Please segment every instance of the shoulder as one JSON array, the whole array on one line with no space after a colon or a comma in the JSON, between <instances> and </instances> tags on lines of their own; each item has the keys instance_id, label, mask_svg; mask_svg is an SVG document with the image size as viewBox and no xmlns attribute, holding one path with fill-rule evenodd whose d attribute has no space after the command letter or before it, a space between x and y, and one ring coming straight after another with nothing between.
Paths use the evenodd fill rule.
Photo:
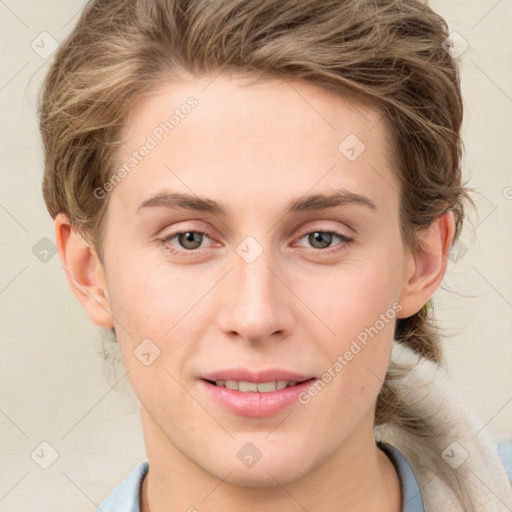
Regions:
<instances>
[{"instance_id":1,"label":"shoulder","mask_svg":"<svg viewBox=\"0 0 512 512\"><path fill-rule=\"evenodd\" d=\"M512 437L511 439L503 440L497 442L497 451L505 469L508 478L512 486Z\"/></svg>"},{"instance_id":2,"label":"shoulder","mask_svg":"<svg viewBox=\"0 0 512 512\"><path fill-rule=\"evenodd\" d=\"M149 465L146 459L135 466L132 470L113 491L101 504L95 512L140 512L140 489L142 481L148 470Z\"/></svg>"}]
</instances>

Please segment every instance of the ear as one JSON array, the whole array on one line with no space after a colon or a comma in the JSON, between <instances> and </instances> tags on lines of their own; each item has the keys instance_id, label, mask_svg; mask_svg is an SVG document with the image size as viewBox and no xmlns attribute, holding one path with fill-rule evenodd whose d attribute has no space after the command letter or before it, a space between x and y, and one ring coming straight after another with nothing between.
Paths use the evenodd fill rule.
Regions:
<instances>
[{"instance_id":1,"label":"ear","mask_svg":"<svg viewBox=\"0 0 512 512\"><path fill-rule=\"evenodd\" d=\"M433 295L440 285L444 277L453 240L455 228L455 219L452 211L448 210L423 230L418 232L419 247L413 252L407 249L404 266L404 278L400 300L402 308L397 318L406 318L418 312Z\"/></svg>"},{"instance_id":2,"label":"ear","mask_svg":"<svg viewBox=\"0 0 512 512\"><path fill-rule=\"evenodd\" d=\"M54 220L54 232L60 259L65 270L70 287L91 320L99 326L111 329L114 325L108 297L105 276L103 266L96 252L75 229L65 215L59 213Z\"/></svg>"}]
</instances>

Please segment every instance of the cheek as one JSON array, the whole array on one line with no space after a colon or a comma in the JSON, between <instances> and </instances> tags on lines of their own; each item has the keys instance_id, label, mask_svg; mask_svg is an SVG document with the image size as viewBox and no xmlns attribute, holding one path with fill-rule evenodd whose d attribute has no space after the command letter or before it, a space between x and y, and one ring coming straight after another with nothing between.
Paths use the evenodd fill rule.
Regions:
<instances>
[{"instance_id":1,"label":"cheek","mask_svg":"<svg viewBox=\"0 0 512 512\"><path fill-rule=\"evenodd\" d=\"M119 260L120 264L111 269L109 287L112 311L115 319L117 336L123 362L135 392L143 403L154 400L151 390L162 389L174 396L173 400L182 400L185 396L172 376L181 382L191 377L183 372L187 367L186 363L195 356L202 346L199 342L204 336L204 331L211 323L212 308L205 296L211 287L212 279L202 274L199 280L191 265L187 270L160 263L151 265L142 264L143 258L137 259L128 257Z\"/></svg>"},{"instance_id":2,"label":"cheek","mask_svg":"<svg viewBox=\"0 0 512 512\"><path fill-rule=\"evenodd\" d=\"M324 275L316 275L313 282L302 281L298 294L307 298L307 303L309 307L323 322L322 330L332 337L345 340L356 336L360 332L374 324L382 314L393 312L393 305L399 296L400 282L398 272L390 271L385 261L370 261L366 260L351 263L340 267L338 272L335 268ZM395 263L389 263L393 268L397 268Z\"/></svg>"},{"instance_id":3,"label":"cheek","mask_svg":"<svg viewBox=\"0 0 512 512\"><path fill-rule=\"evenodd\" d=\"M134 341L140 338L148 337L157 340L165 338L169 332L176 324L182 330L184 324L180 323L192 310L196 314L196 306L211 285L209 280L198 279L191 266L187 268L174 268L164 263L144 263L144 257L136 258L120 257L118 265L112 266L109 276L109 287L110 303L115 320L124 326Z\"/></svg>"},{"instance_id":4,"label":"cheek","mask_svg":"<svg viewBox=\"0 0 512 512\"><path fill-rule=\"evenodd\" d=\"M390 253L387 258L383 251L383 257L355 262L340 268L339 273L334 272L315 282L317 293L309 295L308 305L324 323L321 332L325 334L316 342L323 345L324 353L328 354L322 378L332 390L331 399L352 411L363 410L376 398L384 380L390 359L397 315L401 308L398 302L400 279L398 272L389 271L389 268L396 269L399 255Z\"/></svg>"}]
</instances>

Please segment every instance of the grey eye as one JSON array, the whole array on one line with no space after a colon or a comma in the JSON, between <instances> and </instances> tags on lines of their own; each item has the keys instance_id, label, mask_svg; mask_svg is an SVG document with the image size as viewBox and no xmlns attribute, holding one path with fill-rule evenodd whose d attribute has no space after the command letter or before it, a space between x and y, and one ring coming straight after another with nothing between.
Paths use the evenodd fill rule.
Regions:
<instances>
[{"instance_id":1,"label":"grey eye","mask_svg":"<svg viewBox=\"0 0 512 512\"><path fill-rule=\"evenodd\" d=\"M320 249L325 248L330 246L332 241L333 235L332 233L321 231L317 231L309 234L308 237L308 242L315 248Z\"/></svg>"},{"instance_id":2,"label":"grey eye","mask_svg":"<svg viewBox=\"0 0 512 512\"><path fill-rule=\"evenodd\" d=\"M196 249L200 246L203 239L204 234L199 232L193 231L187 231L189 232L178 233L177 235L179 243L183 248L188 249Z\"/></svg>"}]
</instances>

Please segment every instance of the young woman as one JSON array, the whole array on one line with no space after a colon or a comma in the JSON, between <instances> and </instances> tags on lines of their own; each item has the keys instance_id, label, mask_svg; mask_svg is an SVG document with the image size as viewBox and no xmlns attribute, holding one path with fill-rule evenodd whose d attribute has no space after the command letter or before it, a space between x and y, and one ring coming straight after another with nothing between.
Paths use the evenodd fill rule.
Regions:
<instances>
[{"instance_id":1,"label":"young woman","mask_svg":"<svg viewBox=\"0 0 512 512\"><path fill-rule=\"evenodd\" d=\"M39 114L45 153L44 199L54 220L56 243L72 289L93 322L114 332L130 382L139 401L147 456L100 506L102 512L235 511L512 511L512 492L503 463L482 423L460 399L443 370L442 346L432 312L432 297L445 275L448 255L461 230L468 191L461 181L461 127L463 112L458 68L446 47L449 34L445 21L421 1L298 0L96 0L88 3L71 35L61 44L41 91Z\"/></svg>"}]
</instances>

